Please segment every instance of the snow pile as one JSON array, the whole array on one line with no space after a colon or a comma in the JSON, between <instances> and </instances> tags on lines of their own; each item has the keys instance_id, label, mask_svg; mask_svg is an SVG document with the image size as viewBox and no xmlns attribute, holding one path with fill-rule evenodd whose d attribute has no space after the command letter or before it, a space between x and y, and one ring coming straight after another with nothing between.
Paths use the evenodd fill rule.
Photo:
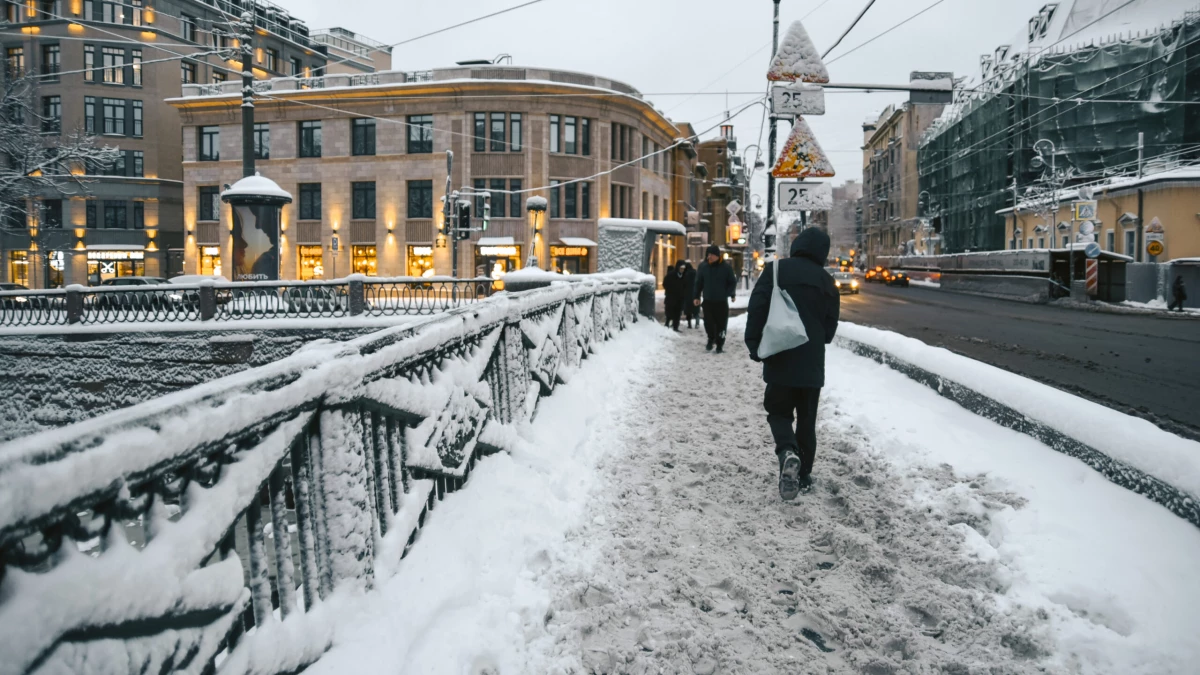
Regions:
<instances>
[{"instance_id":1,"label":"snow pile","mask_svg":"<svg viewBox=\"0 0 1200 675\"><path fill-rule=\"evenodd\" d=\"M528 267L508 273L504 276L505 282L527 282L550 281L556 281L565 279L564 275L534 267Z\"/></svg>"},{"instance_id":2,"label":"snow pile","mask_svg":"<svg viewBox=\"0 0 1200 675\"><path fill-rule=\"evenodd\" d=\"M797 116L790 134L777 162L772 170L772 174L777 178L834 177L835 172L831 162L817 141L807 122L802 117Z\"/></svg>"},{"instance_id":3,"label":"snow pile","mask_svg":"<svg viewBox=\"0 0 1200 675\"><path fill-rule=\"evenodd\" d=\"M526 211L546 211L548 207L548 202L546 198L541 196L532 196L526 199Z\"/></svg>"},{"instance_id":4,"label":"snow pile","mask_svg":"<svg viewBox=\"0 0 1200 675\"><path fill-rule=\"evenodd\" d=\"M1001 369L895 333L843 322L839 329L839 335L877 348L897 358L970 388L1062 433L1165 482L1196 497L1200 497L1200 444L1163 431L1149 421L1128 415Z\"/></svg>"},{"instance_id":5,"label":"snow pile","mask_svg":"<svg viewBox=\"0 0 1200 675\"><path fill-rule=\"evenodd\" d=\"M771 81L797 81L809 83L830 83L829 73L820 55L804 27L801 21L794 21L781 41L768 72L767 79Z\"/></svg>"}]
</instances>

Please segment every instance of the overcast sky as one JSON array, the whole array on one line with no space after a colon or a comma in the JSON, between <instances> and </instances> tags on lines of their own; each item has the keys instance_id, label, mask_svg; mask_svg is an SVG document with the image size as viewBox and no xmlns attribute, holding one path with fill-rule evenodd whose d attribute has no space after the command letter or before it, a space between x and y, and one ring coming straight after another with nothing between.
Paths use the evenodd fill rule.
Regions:
<instances>
[{"instance_id":1,"label":"overcast sky","mask_svg":"<svg viewBox=\"0 0 1200 675\"><path fill-rule=\"evenodd\" d=\"M769 0L547 0L529 7L394 49L393 68L411 70L452 65L456 61L512 54L514 64L577 70L617 79L634 86L674 121L689 121L701 132L720 123L726 110L737 110L756 97L746 92L764 91L770 52L772 4ZM828 59L832 81L904 84L913 70L953 71L956 75L978 75L979 56L1013 40L1047 0L946 0L923 15L841 60L834 59L931 4L936 0L880 0ZM522 0L358 0L332 3L324 0L275 0L315 28L341 26L384 43L393 43L518 4ZM905 101L905 94L835 93L827 92L827 115L808 120L837 169L836 184L861 177L862 122L890 104ZM868 0L781 0L781 35L790 23L812 12L804 24L822 53L850 23ZM741 148L759 143L763 107L755 106L733 120ZM765 171L755 175L755 192L765 193ZM670 95L679 92L709 92L698 96ZM780 124L780 147L789 126ZM767 143L765 129L760 138L765 153Z\"/></svg>"}]
</instances>

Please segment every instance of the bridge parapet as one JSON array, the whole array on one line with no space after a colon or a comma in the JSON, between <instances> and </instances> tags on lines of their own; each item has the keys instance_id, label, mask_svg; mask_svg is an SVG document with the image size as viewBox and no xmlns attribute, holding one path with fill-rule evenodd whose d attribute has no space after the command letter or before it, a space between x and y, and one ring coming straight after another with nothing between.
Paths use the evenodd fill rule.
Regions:
<instances>
[{"instance_id":1,"label":"bridge parapet","mask_svg":"<svg viewBox=\"0 0 1200 675\"><path fill-rule=\"evenodd\" d=\"M0 675L40 671L281 673L302 670L332 646L333 616L395 571L440 499L463 486L480 456L509 449L519 442L515 429L601 344L638 319L640 282L592 280L496 297L349 341L309 345L288 358L83 422L0 445L0 625Z\"/></svg>"}]
</instances>

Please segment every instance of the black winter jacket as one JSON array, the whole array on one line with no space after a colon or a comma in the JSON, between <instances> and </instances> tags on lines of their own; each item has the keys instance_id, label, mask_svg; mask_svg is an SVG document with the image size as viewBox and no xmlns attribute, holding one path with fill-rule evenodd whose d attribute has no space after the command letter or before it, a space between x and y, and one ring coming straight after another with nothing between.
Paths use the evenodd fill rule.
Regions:
<instances>
[{"instance_id":1,"label":"black winter jacket","mask_svg":"<svg viewBox=\"0 0 1200 675\"><path fill-rule=\"evenodd\" d=\"M690 264L685 264L683 275L679 274L677 266L672 267L663 280L663 285L666 305L674 307L681 306L685 303L691 303L693 297L692 293L695 280L695 273Z\"/></svg>"},{"instance_id":2,"label":"black winter jacket","mask_svg":"<svg viewBox=\"0 0 1200 675\"><path fill-rule=\"evenodd\" d=\"M795 387L819 388L824 386L825 345L832 342L838 325L840 309L840 295L831 276L824 268L830 247L829 235L817 228L808 228L801 232L792 245L790 258L768 264L761 273L750 298L745 339L753 360L760 360L757 354L767 320L774 286L772 265L779 264L779 284L793 299L810 340L805 344L769 357L763 361L763 378L766 383Z\"/></svg>"},{"instance_id":3,"label":"black winter jacket","mask_svg":"<svg viewBox=\"0 0 1200 675\"><path fill-rule=\"evenodd\" d=\"M737 279L732 267L727 261L719 261L716 266L710 265L706 260L700 264L697 271L694 298L699 298L704 302L716 301L727 302L736 295Z\"/></svg>"}]
</instances>

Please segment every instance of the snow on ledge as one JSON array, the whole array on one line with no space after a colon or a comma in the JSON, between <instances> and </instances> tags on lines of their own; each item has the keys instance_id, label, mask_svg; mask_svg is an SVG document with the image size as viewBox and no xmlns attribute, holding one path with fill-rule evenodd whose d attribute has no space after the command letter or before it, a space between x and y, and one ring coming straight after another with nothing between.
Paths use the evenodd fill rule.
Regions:
<instances>
[{"instance_id":1,"label":"snow on ledge","mask_svg":"<svg viewBox=\"0 0 1200 675\"><path fill-rule=\"evenodd\" d=\"M603 218L598 221L598 228L603 229L634 229L665 234L686 235L686 229L682 224L672 221L613 218Z\"/></svg>"},{"instance_id":2,"label":"snow on ledge","mask_svg":"<svg viewBox=\"0 0 1200 675\"><path fill-rule=\"evenodd\" d=\"M1024 415L1144 472L1196 497L1200 497L1200 444L1164 431L1146 420L1123 413L1007 371L900 334L842 321L839 325L839 335L874 347L923 369L974 390L1003 404Z\"/></svg>"}]
</instances>

